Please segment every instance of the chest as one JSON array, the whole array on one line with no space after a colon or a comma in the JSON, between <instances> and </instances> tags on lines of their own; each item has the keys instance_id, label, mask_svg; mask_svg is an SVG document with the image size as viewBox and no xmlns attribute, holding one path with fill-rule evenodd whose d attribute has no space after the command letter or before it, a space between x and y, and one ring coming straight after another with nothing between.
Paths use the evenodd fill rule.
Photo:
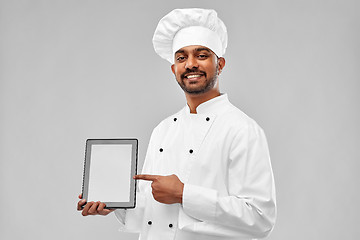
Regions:
<instances>
[{"instance_id":1,"label":"chest","mask_svg":"<svg viewBox=\"0 0 360 240\"><path fill-rule=\"evenodd\" d=\"M201 178L205 185L212 185L219 178L226 178L228 162L228 157L231 141L231 132L213 115L188 115L190 116L177 117L165 127L161 129L154 142L154 147L153 174L165 175L176 174L182 182L186 183L191 179Z\"/></svg>"}]
</instances>

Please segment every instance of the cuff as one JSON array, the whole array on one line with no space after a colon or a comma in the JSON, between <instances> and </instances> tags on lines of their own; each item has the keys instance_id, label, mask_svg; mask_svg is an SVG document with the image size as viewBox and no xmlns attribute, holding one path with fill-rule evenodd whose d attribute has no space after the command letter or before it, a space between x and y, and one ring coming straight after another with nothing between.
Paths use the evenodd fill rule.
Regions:
<instances>
[{"instance_id":1,"label":"cuff","mask_svg":"<svg viewBox=\"0 0 360 240\"><path fill-rule=\"evenodd\" d=\"M139 193L137 194L136 207L133 209L117 209L114 211L115 215L118 220L120 224L119 232L120 231L138 233L141 229L141 225L144 213L145 199L145 198L144 194Z\"/></svg>"},{"instance_id":2,"label":"cuff","mask_svg":"<svg viewBox=\"0 0 360 240\"><path fill-rule=\"evenodd\" d=\"M125 224L126 210L122 209L116 209L114 212L115 215L120 224L120 229L118 230L123 230L125 228Z\"/></svg>"},{"instance_id":3,"label":"cuff","mask_svg":"<svg viewBox=\"0 0 360 240\"><path fill-rule=\"evenodd\" d=\"M206 188L189 184L184 184L183 195L183 208L185 213L192 217L202 221L214 221L216 214L216 209L217 191L209 188Z\"/></svg>"}]
</instances>

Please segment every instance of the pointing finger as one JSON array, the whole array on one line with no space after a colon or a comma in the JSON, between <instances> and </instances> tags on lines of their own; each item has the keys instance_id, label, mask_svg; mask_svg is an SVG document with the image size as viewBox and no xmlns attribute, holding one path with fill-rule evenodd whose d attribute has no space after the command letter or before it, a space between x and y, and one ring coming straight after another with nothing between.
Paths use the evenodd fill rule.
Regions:
<instances>
[{"instance_id":1,"label":"pointing finger","mask_svg":"<svg viewBox=\"0 0 360 240\"><path fill-rule=\"evenodd\" d=\"M139 174L141 175L136 175L135 174L134 179L140 180L153 181L154 181L158 179L159 175L151 175L145 174Z\"/></svg>"}]
</instances>

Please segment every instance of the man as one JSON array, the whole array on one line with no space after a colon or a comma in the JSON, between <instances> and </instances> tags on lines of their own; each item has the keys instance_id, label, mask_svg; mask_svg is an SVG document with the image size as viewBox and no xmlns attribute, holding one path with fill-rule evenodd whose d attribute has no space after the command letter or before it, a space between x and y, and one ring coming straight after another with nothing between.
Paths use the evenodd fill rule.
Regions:
<instances>
[{"instance_id":1,"label":"man","mask_svg":"<svg viewBox=\"0 0 360 240\"><path fill-rule=\"evenodd\" d=\"M219 88L219 76L225 65L224 55L227 44L227 34L225 26L214 10L198 9L175 9L160 20L154 35L153 42L155 50L159 55L172 63L171 68L178 83L185 93L187 104L183 109L163 121L154 129L149 144L143 168L143 174L133 177L140 180L137 207L133 210L116 210L115 214L125 231L140 232L140 239L212 240L227 239L253 239L267 236L273 228L276 214L274 182L266 139L262 129L250 118L230 103L226 94L221 94ZM105 209L103 203L88 202L82 211L83 215L106 215L113 211ZM85 199L78 202L78 211L85 203Z\"/></svg>"}]
</instances>

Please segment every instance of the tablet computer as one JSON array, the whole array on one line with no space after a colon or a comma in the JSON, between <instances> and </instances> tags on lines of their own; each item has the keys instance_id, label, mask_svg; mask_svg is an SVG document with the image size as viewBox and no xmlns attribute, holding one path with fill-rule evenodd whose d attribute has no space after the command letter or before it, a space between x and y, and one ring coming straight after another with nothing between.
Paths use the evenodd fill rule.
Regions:
<instances>
[{"instance_id":1,"label":"tablet computer","mask_svg":"<svg viewBox=\"0 0 360 240\"><path fill-rule=\"evenodd\" d=\"M137 172L138 139L87 139L86 144L84 170L83 179L82 198L89 202L93 201L96 202L98 201L106 203L106 208L134 208L136 200L136 181L132 178Z\"/></svg>"}]
</instances>

